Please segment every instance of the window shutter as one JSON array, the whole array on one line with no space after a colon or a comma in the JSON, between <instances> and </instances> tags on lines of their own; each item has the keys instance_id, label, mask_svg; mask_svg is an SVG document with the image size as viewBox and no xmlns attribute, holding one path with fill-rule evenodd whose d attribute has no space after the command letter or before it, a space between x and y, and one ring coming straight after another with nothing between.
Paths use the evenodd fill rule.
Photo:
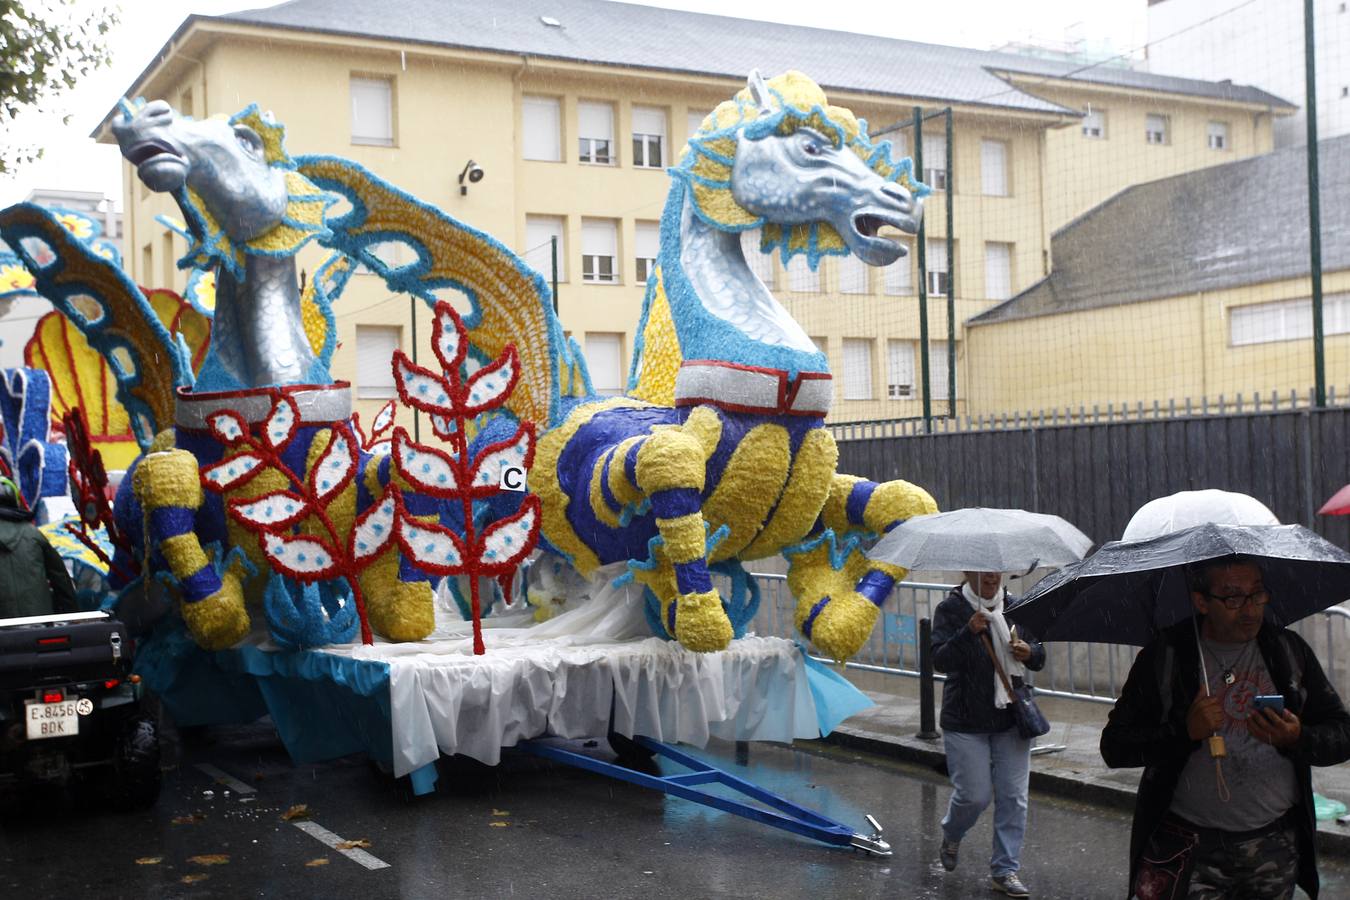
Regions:
<instances>
[{"instance_id":1,"label":"window shutter","mask_svg":"<svg viewBox=\"0 0 1350 900\"><path fill-rule=\"evenodd\" d=\"M396 326L371 326L357 325L356 330L357 359L356 374L358 398L390 398L396 396L396 392L392 366L392 354L399 348L400 328Z\"/></svg>"},{"instance_id":2,"label":"window shutter","mask_svg":"<svg viewBox=\"0 0 1350 900\"><path fill-rule=\"evenodd\" d=\"M845 338L843 342L844 370L844 400L872 400L872 376L871 341L866 339L857 339Z\"/></svg>"},{"instance_id":3,"label":"window shutter","mask_svg":"<svg viewBox=\"0 0 1350 900\"><path fill-rule=\"evenodd\" d=\"M1007 146L1003 141L983 140L981 146L982 186L984 194L990 196L1008 196L1007 159Z\"/></svg>"},{"instance_id":4,"label":"window shutter","mask_svg":"<svg viewBox=\"0 0 1350 900\"><path fill-rule=\"evenodd\" d=\"M913 280L914 250L912 242L906 241L907 254L884 268L883 272L884 290L887 295L894 296L908 296L914 294Z\"/></svg>"},{"instance_id":5,"label":"window shutter","mask_svg":"<svg viewBox=\"0 0 1350 900\"><path fill-rule=\"evenodd\" d=\"M635 256L639 258L655 259L659 252L659 223L639 221L635 223Z\"/></svg>"},{"instance_id":6,"label":"window shutter","mask_svg":"<svg viewBox=\"0 0 1350 900\"><path fill-rule=\"evenodd\" d=\"M527 96L523 98L523 138L522 155L526 160L561 161L560 116L560 104L558 98Z\"/></svg>"},{"instance_id":7,"label":"window shutter","mask_svg":"<svg viewBox=\"0 0 1350 900\"><path fill-rule=\"evenodd\" d=\"M930 342L929 360L930 382L930 396L934 401L949 397L949 376L947 350L947 342Z\"/></svg>"},{"instance_id":8,"label":"window shutter","mask_svg":"<svg viewBox=\"0 0 1350 900\"><path fill-rule=\"evenodd\" d=\"M1011 244L999 242L986 242L985 247L985 289L986 299L1000 301L1009 299L1012 294L1011 263Z\"/></svg>"},{"instance_id":9,"label":"window shutter","mask_svg":"<svg viewBox=\"0 0 1350 900\"><path fill-rule=\"evenodd\" d=\"M687 136L692 136L698 131L702 124L708 113L691 110L687 112Z\"/></svg>"},{"instance_id":10,"label":"window shutter","mask_svg":"<svg viewBox=\"0 0 1350 900\"><path fill-rule=\"evenodd\" d=\"M839 276L840 292L847 294L865 294L869 292L868 266L851 254L840 259L839 268Z\"/></svg>"},{"instance_id":11,"label":"window shutter","mask_svg":"<svg viewBox=\"0 0 1350 900\"><path fill-rule=\"evenodd\" d=\"M566 280L565 270L566 250L562 218L551 216L526 216L526 243L524 255L527 263L547 279L552 275L552 253L550 238L558 236L558 279L562 281Z\"/></svg>"},{"instance_id":12,"label":"window shutter","mask_svg":"<svg viewBox=\"0 0 1350 900\"><path fill-rule=\"evenodd\" d=\"M666 110L659 108L634 106L632 112L633 119L632 129L635 134L657 135L664 137L666 133Z\"/></svg>"},{"instance_id":13,"label":"window shutter","mask_svg":"<svg viewBox=\"0 0 1350 900\"><path fill-rule=\"evenodd\" d=\"M585 357L594 388L599 395L610 396L621 394L623 390L622 357L622 334L612 333L587 333L585 337Z\"/></svg>"},{"instance_id":14,"label":"window shutter","mask_svg":"<svg viewBox=\"0 0 1350 900\"><path fill-rule=\"evenodd\" d=\"M888 344L888 397L893 400L914 396L915 374L915 347L912 341L890 340Z\"/></svg>"},{"instance_id":15,"label":"window shutter","mask_svg":"<svg viewBox=\"0 0 1350 900\"><path fill-rule=\"evenodd\" d=\"M582 224L582 254L590 256L604 256L613 257L617 255L617 239L615 221L609 220L586 219Z\"/></svg>"},{"instance_id":16,"label":"window shutter","mask_svg":"<svg viewBox=\"0 0 1350 900\"><path fill-rule=\"evenodd\" d=\"M579 138L586 139L613 141L613 106L607 103L585 102L578 102Z\"/></svg>"},{"instance_id":17,"label":"window shutter","mask_svg":"<svg viewBox=\"0 0 1350 900\"><path fill-rule=\"evenodd\" d=\"M799 254L791 258L787 266L789 290L799 292L818 293L820 289L819 270L811 271L805 254Z\"/></svg>"},{"instance_id":18,"label":"window shutter","mask_svg":"<svg viewBox=\"0 0 1350 900\"><path fill-rule=\"evenodd\" d=\"M392 114L392 84L389 79L352 76L350 82L351 106L351 134L353 142L361 143L391 145L393 141Z\"/></svg>"}]
</instances>

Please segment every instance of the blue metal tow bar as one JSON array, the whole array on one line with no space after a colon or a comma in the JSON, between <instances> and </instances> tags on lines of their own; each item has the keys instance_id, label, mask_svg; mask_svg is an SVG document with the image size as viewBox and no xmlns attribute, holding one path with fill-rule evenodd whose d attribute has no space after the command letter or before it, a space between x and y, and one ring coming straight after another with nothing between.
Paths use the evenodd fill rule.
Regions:
<instances>
[{"instance_id":1,"label":"blue metal tow bar","mask_svg":"<svg viewBox=\"0 0 1350 900\"><path fill-rule=\"evenodd\" d=\"M865 816L874 831L870 836L863 835L840 823L694 757L668 744L643 736L634 736L631 740L637 745L687 768L688 772L663 776L644 773L570 750L542 740L523 741L516 748L541 757L655 790L836 846L854 848L879 856L891 856L891 846L881 838L882 828L871 815ZM767 806L769 809L711 793L698 787L705 784L719 784Z\"/></svg>"}]
</instances>

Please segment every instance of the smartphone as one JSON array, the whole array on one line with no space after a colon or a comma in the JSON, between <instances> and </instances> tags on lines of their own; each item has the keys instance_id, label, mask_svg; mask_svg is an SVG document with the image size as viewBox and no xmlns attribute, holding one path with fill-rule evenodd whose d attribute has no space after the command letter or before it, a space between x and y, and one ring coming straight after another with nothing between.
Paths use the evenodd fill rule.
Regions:
<instances>
[{"instance_id":1,"label":"smartphone","mask_svg":"<svg viewBox=\"0 0 1350 900\"><path fill-rule=\"evenodd\" d=\"M1282 713L1285 707L1283 695L1258 695L1253 698L1253 710L1271 709L1278 713Z\"/></svg>"}]
</instances>

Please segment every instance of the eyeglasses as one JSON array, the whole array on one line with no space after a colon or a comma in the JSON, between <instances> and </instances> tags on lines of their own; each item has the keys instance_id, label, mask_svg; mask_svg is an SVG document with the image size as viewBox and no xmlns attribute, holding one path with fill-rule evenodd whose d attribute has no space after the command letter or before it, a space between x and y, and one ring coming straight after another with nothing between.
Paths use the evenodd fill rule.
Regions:
<instances>
[{"instance_id":1,"label":"eyeglasses","mask_svg":"<svg viewBox=\"0 0 1350 900\"><path fill-rule=\"evenodd\" d=\"M1221 603L1230 611L1236 611L1242 609L1248 602L1257 607L1263 607L1270 602L1271 596L1268 590L1263 589L1249 594L1236 594L1223 596L1210 593L1206 591L1205 595Z\"/></svg>"}]
</instances>

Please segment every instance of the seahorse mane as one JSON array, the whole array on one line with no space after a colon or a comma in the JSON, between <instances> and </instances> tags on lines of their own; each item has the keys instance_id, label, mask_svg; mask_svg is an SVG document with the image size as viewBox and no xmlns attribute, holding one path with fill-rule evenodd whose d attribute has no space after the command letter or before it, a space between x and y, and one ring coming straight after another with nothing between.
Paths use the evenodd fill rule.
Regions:
<instances>
[{"instance_id":1,"label":"seahorse mane","mask_svg":"<svg viewBox=\"0 0 1350 900\"><path fill-rule=\"evenodd\" d=\"M867 123L847 109L830 105L822 89L810 77L791 70L767 81L772 112L762 116L747 87L715 108L691 137L671 175L686 182L696 212L708 225L728 232L762 228L761 252L779 253L784 264L794 255L805 253L810 267L815 269L824 255L848 255L848 248L834 226L819 222L785 228L750 213L734 201L730 185L739 134L755 140L774 133L786 136L806 126L828 136L838 149L846 146L883 178L900 183L919 198L932 191L914 177L911 159L893 160L890 142L873 143L867 133Z\"/></svg>"}]
</instances>

